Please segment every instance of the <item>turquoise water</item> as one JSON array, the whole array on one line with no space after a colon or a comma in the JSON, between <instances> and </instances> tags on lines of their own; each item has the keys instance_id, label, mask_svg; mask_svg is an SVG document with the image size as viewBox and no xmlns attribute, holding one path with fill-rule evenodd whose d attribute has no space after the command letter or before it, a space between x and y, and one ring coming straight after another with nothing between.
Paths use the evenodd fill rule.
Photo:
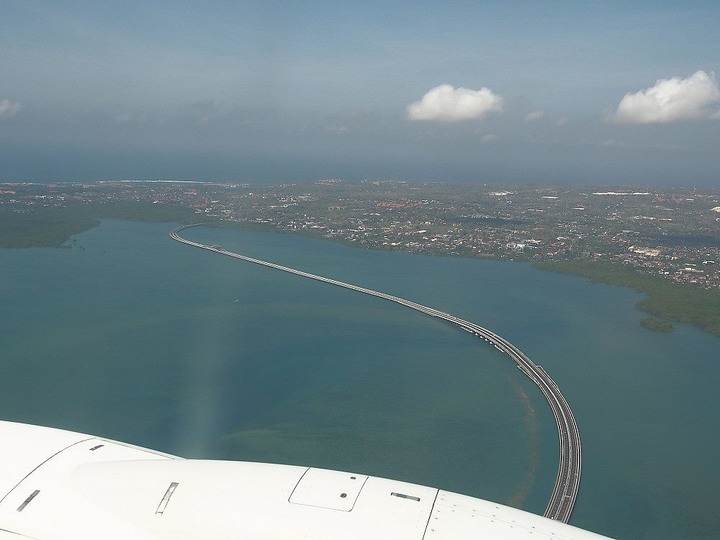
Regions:
<instances>
[{"instance_id":1,"label":"turquoise water","mask_svg":"<svg viewBox=\"0 0 720 540\"><path fill-rule=\"evenodd\" d=\"M71 249L0 250L0 408L3 418L95 433L182 455L309 464L399 478L492 499L542 513L554 480L557 461L556 427L544 399L503 354L457 328L387 302L178 244L167 237L170 226L109 221L75 238ZM590 283L578 278L537 271L521 263L426 257L359 249L298 237L199 228L185 232L188 237L301 269L406 297L477 322L505 336L546 368L562 388L577 417L584 445L583 484L572 523L619 538L720 538L718 501L720 438L716 425L720 406L720 339L680 324L674 334L655 334L638 326L643 315L632 307L640 297L631 290Z\"/></svg>"}]
</instances>

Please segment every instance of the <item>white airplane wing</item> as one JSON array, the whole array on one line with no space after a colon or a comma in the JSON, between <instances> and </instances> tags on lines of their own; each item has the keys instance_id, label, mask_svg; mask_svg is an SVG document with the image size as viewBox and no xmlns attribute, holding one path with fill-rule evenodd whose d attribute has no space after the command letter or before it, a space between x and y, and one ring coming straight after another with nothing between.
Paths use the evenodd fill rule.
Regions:
<instances>
[{"instance_id":1,"label":"white airplane wing","mask_svg":"<svg viewBox=\"0 0 720 540\"><path fill-rule=\"evenodd\" d=\"M452 540L490 538L497 540L598 540L605 537L503 505L438 489L365 475L304 467L244 462L188 460L123 443L62 430L0 421L0 540L170 539L319 540Z\"/></svg>"}]
</instances>

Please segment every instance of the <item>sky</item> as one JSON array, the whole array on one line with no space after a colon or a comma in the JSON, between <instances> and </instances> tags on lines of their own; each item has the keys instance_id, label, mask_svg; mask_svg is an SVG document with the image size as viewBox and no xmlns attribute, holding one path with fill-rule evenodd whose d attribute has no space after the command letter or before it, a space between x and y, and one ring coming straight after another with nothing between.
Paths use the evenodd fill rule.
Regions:
<instances>
[{"instance_id":1,"label":"sky","mask_svg":"<svg viewBox=\"0 0 720 540\"><path fill-rule=\"evenodd\" d=\"M82 181L153 178L240 182L302 182L327 178L454 181L492 183L520 182L720 187L720 3L713 1L581 2L559 1L293 1L137 1L3 0L0 21L0 181Z\"/></svg>"}]
</instances>

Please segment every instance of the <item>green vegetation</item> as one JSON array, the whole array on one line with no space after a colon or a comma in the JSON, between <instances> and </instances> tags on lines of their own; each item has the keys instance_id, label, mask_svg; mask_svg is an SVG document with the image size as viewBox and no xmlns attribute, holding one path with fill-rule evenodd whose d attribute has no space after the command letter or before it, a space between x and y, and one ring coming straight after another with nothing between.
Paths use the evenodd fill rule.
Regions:
<instances>
[{"instance_id":1,"label":"green vegetation","mask_svg":"<svg viewBox=\"0 0 720 540\"><path fill-rule=\"evenodd\" d=\"M645 318L640 321L641 326L649 330L664 333L669 333L674 332L674 328L672 324L668 321L663 320L654 318Z\"/></svg>"},{"instance_id":2,"label":"green vegetation","mask_svg":"<svg viewBox=\"0 0 720 540\"><path fill-rule=\"evenodd\" d=\"M101 219L124 219L132 221L193 223L201 221L204 217L178 204L154 204L146 202L124 201L83 206L56 208L49 207L29 208L21 212L5 210L0 210L0 248L58 247L68 241L71 236L78 234L98 225Z\"/></svg>"},{"instance_id":3,"label":"green vegetation","mask_svg":"<svg viewBox=\"0 0 720 540\"><path fill-rule=\"evenodd\" d=\"M206 219L204 215L196 213L191 209L178 203L156 203L141 201L115 201L107 203L97 203L89 207L88 211L97 218L114 219L122 219L132 221L159 223L172 222L186 224L199 223Z\"/></svg>"},{"instance_id":4,"label":"green vegetation","mask_svg":"<svg viewBox=\"0 0 720 540\"><path fill-rule=\"evenodd\" d=\"M706 290L690 285L674 283L660 277L643 274L631 268L619 264L600 261L572 260L570 261L552 261L536 263L535 267L540 269L584 276L594 281L615 285L631 287L638 291L646 294L647 298L637 303L637 308L660 318L694 325L712 334L720 335L720 290Z\"/></svg>"},{"instance_id":5,"label":"green vegetation","mask_svg":"<svg viewBox=\"0 0 720 540\"><path fill-rule=\"evenodd\" d=\"M99 221L90 215L66 208L44 208L23 213L13 212L4 210L0 212L0 248L53 247L59 247L72 236L98 225Z\"/></svg>"}]
</instances>

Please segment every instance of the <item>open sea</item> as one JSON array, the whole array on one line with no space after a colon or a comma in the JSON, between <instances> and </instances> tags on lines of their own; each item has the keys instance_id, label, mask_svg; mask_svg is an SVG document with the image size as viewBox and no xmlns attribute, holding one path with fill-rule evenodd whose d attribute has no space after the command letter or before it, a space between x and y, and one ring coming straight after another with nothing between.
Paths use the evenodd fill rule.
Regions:
<instances>
[{"instance_id":1,"label":"open sea","mask_svg":"<svg viewBox=\"0 0 720 540\"><path fill-rule=\"evenodd\" d=\"M552 490L559 455L555 423L543 396L506 356L479 339L447 323L382 300L183 245L168 238L172 225L107 221L73 238L66 249L0 250L0 417L101 435L184 456L302 464L366 473L439 487L542 513ZM652 333L638 324L645 315L633 307L642 296L630 289L591 283L582 278L538 271L524 263L431 257L348 247L334 243L283 234L232 231L200 227L182 233L190 239L407 298L478 323L504 336L545 368L562 389L577 418L583 442L583 482L571 524L621 539L720 539L720 339L683 324L672 334Z\"/></svg>"}]
</instances>

